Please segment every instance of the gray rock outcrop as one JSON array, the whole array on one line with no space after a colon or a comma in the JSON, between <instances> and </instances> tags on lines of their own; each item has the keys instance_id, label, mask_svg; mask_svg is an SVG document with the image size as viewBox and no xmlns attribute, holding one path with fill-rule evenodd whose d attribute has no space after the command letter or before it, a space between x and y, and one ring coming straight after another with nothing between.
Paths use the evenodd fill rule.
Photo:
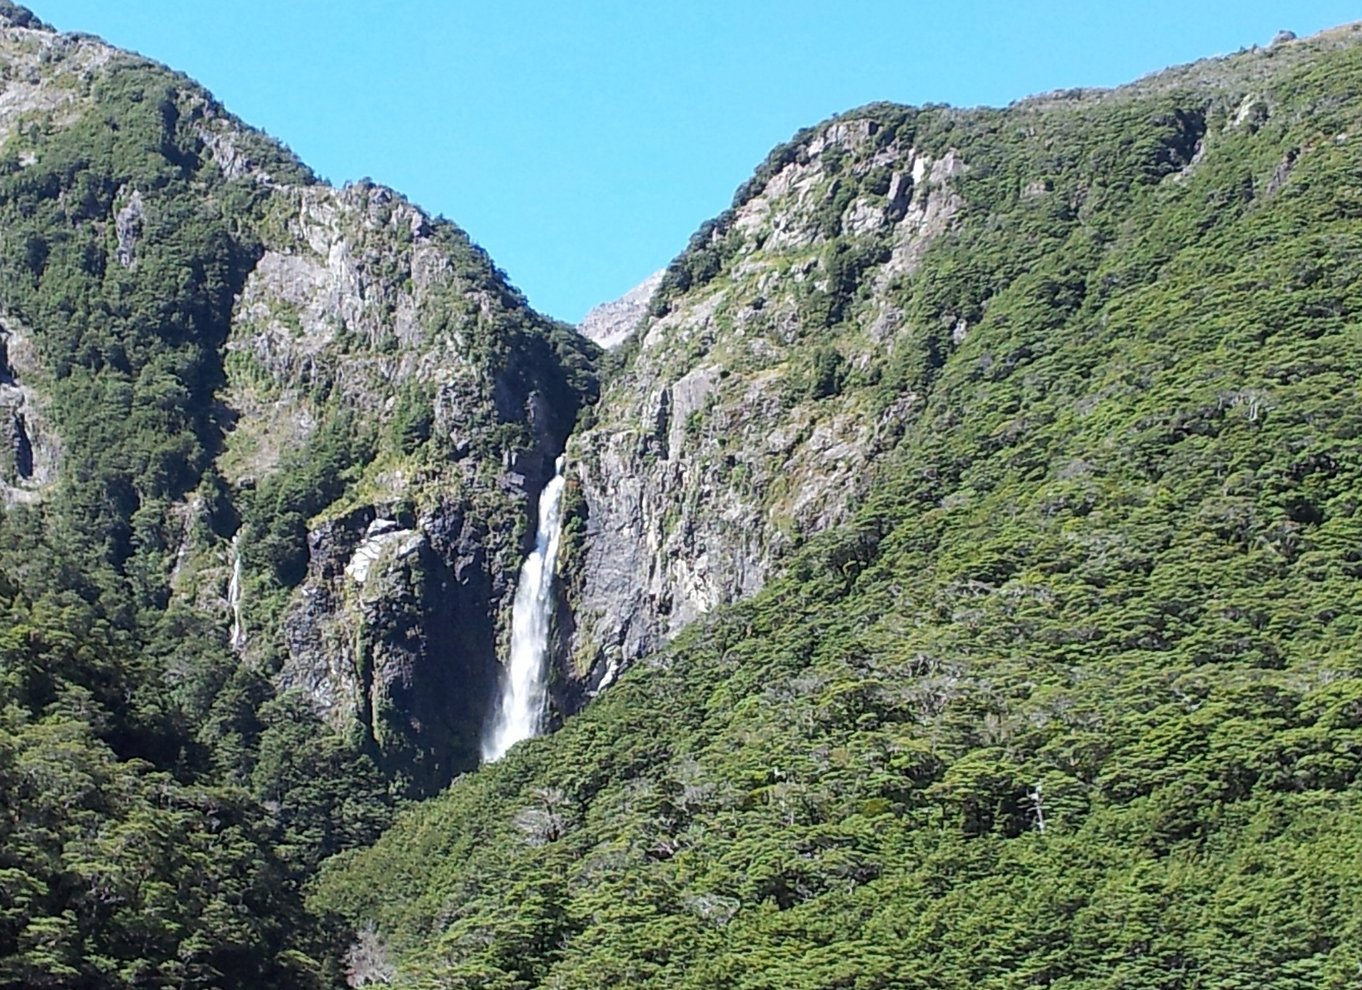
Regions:
<instances>
[{"instance_id":1,"label":"gray rock outcrop","mask_svg":"<svg viewBox=\"0 0 1362 990\"><path fill-rule=\"evenodd\" d=\"M0 318L0 502L11 504L34 502L57 477L60 447L58 439L49 424L43 395L27 382L40 376L37 358L28 336L14 318Z\"/></svg>"}]
</instances>

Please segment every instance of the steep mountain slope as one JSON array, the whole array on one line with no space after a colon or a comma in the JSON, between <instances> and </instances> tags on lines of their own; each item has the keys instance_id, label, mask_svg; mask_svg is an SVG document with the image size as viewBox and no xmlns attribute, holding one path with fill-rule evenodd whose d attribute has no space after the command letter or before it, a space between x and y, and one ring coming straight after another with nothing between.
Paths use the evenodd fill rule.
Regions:
<instances>
[{"instance_id":1,"label":"steep mountain slope","mask_svg":"<svg viewBox=\"0 0 1362 990\"><path fill-rule=\"evenodd\" d=\"M760 590L783 554L802 539L842 520L873 477L870 468L903 437L940 368L986 320L1017 322L1009 307L1046 307L1055 321L1104 299L1121 273L1103 273L1096 298L1084 301L1104 252L1130 234L1128 207L1155 186L1176 210L1180 197L1217 197L1218 210L1202 204L1196 224L1219 223L1282 189L1309 144L1282 137L1266 83L1319 48L1350 43L1345 35L1278 45L1229 62L1208 62L1165 73L1113 93L1051 93L1002 112L872 106L802 133L772 153L724 214L704 226L666 274L651 318L625 348L628 369L613 381L592 428L571 440L583 539L574 558L563 645L565 684L598 685L712 608ZM1209 155L1234 160L1240 171L1212 190L1191 182ZM1156 262L1177 246L1170 242L1148 247ZM1055 272L1024 271L1051 257ZM1003 351L988 360L1020 360Z\"/></svg>"},{"instance_id":2,"label":"steep mountain slope","mask_svg":"<svg viewBox=\"0 0 1362 990\"><path fill-rule=\"evenodd\" d=\"M569 328L538 316L463 232L368 181L337 190L317 181L286 149L235 120L190 80L85 36L58 35L20 7L0 2L0 432L0 791L0 983L5 986L332 985L338 966L332 929L302 906L300 887L324 855L376 836L398 797L429 793L476 764L478 735L495 686L511 581L529 539L526 520L582 403L594 396L593 347Z\"/></svg>"},{"instance_id":3,"label":"steep mountain slope","mask_svg":"<svg viewBox=\"0 0 1362 990\"><path fill-rule=\"evenodd\" d=\"M278 222L282 236L266 248L242 289L226 346L227 404L237 418L217 465L229 487L254 489L239 542L245 564L243 650L249 661L282 657L281 686L302 688L340 725L358 713L385 766L426 791L476 764L476 738L495 687L497 646L537 494L547 480L582 397L592 391L588 347L567 329L537 317L454 227L431 219L383 188L361 185L342 190L287 190L275 196L268 222ZM281 455L305 438L305 458L332 439L350 443L352 465ZM359 452L345 433L372 437ZM285 605L274 596L296 586Z\"/></svg>"},{"instance_id":4,"label":"steep mountain slope","mask_svg":"<svg viewBox=\"0 0 1362 990\"><path fill-rule=\"evenodd\" d=\"M872 106L826 123L779 149L673 266L586 430L569 441L575 521L565 538L575 657L561 672L563 696L625 673L577 717L403 816L373 848L332 859L313 900L363 930L364 958L396 986L708 987L1351 987L1362 962L1359 761L1362 756L1362 402L1362 152L1362 33L1356 27L1170 71L1116 91L1055 93L996 111Z\"/></svg>"},{"instance_id":5,"label":"steep mountain slope","mask_svg":"<svg viewBox=\"0 0 1362 990\"><path fill-rule=\"evenodd\" d=\"M81 570L109 568L140 602L225 617L230 573L238 551L245 566L235 586L235 646L253 666L281 669L280 684L303 687L338 725L356 717L385 761L435 787L471 763L478 719L494 678L493 652L506 579L522 552L524 519L590 386L587 349L575 335L536 316L462 233L370 183L335 190L317 183L291 157L234 121L192 84L93 41L10 27L5 133L6 294L3 317L12 444L6 492L14 505L45 501L42 514L60 522Z\"/></svg>"}]
</instances>

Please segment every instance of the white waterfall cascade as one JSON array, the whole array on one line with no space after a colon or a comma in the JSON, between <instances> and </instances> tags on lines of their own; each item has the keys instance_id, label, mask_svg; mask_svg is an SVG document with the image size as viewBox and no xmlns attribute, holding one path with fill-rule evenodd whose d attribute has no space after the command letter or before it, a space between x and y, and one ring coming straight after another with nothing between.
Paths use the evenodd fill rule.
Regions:
<instances>
[{"instance_id":1,"label":"white waterfall cascade","mask_svg":"<svg viewBox=\"0 0 1362 990\"><path fill-rule=\"evenodd\" d=\"M515 743L538 734L542 728L547 699L548 663L548 639L553 606L553 580L561 530L560 502L564 486L564 457L558 457L554 478L546 485L540 496L535 548L522 565L513 605L511 649L498 706L482 745L483 761L489 763L499 759Z\"/></svg>"},{"instance_id":2,"label":"white waterfall cascade","mask_svg":"<svg viewBox=\"0 0 1362 990\"><path fill-rule=\"evenodd\" d=\"M227 600L232 613L232 623L230 637L230 645L233 650L239 652L246 644L246 635L242 617L242 560L239 545L240 531L231 540L232 571L227 592Z\"/></svg>"}]
</instances>

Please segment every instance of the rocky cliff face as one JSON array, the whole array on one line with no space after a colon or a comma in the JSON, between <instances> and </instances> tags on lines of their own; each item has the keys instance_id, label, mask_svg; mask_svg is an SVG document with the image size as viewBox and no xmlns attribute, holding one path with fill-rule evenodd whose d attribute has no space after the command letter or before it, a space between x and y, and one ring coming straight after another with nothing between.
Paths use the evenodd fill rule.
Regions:
<instances>
[{"instance_id":1,"label":"rocky cliff face","mask_svg":"<svg viewBox=\"0 0 1362 990\"><path fill-rule=\"evenodd\" d=\"M226 347L228 404L239 416L220 462L229 483L247 485L288 467L282 455L304 443L332 410L353 409L390 432L386 443L341 503L328 508L310 530L308 571L282 616L282 641L248 621L246 653L255 656L282 647L281 685L304 688L336 722L359 714L388 764L436 783L475 763L478 723L497 682L497 649L535 500L566 437L578 401L544 335L550 331L460 237L382 187L362 184L338 190L317 186L279 190L270 205L277 231L243 287Z\"/></svg>"},{"instance_id":2,"label":"rocky cliff face","mask_svg":"<svg viewBox=\"0 0 1362 990\"><path fill-rule=\"evenodd\" d=\"M776 153L721 220L704 228L663 280L652 314L638 329L627 369L608 386L594 427L574 437L569 449L581 536L571 567L570 602L577 626L565 645L572 662L564 674L593 690L706 611L759 590L784 552L796 542L843 519L869 480L867 468L895 443L917 398L912 389L871 401L842 387L908 346L894 289L963 207L956 181L970 166L948 143L920 144L892 110L854 114L802 135Z\"/></svg>"},{"instance_id":3,"label":"rocky cliff face","mask_svg":"<svg viewBox=\"0 0 1362 990\"><path fill-rule=\"evenodd\" d=\"M6 505L34 502L55 479L59 457L59 442L50 425L44 409L44 395L27 383L41 376L41 369L31 343L19 323L12 320L0 322L0 452L0 497Z\"/></svg>"}]
</instances>

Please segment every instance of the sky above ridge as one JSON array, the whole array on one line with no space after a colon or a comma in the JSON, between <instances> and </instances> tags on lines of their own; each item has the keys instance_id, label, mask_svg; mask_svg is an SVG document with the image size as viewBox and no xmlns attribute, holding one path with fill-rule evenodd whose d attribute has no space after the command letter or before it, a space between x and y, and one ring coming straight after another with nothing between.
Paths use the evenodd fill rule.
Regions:
<instances>
[{"instance_id":1,"label":"sky above ridge","mask_svg":"<svg viewBox=\"0 0 1362 990\"><path fill-rule=\"evenodd\" d=\"M776 144L832 114L873 101L1002 105L1029 94L1058 88L1117 85L1172 64L1269 43L1280 28L1304 35L1358 18L1357 4L1335 0L1184 0L1021 2L882 0L533 0L230 0L31 0L33 11L60 30L89 32L181 70L207 86L232 112L283 141L334 184L369 176L464 227L541 311L573 323L592 305L621 295L676 255L701 222L728 207L734 190Z\"/></svg>"}]
</instances>

